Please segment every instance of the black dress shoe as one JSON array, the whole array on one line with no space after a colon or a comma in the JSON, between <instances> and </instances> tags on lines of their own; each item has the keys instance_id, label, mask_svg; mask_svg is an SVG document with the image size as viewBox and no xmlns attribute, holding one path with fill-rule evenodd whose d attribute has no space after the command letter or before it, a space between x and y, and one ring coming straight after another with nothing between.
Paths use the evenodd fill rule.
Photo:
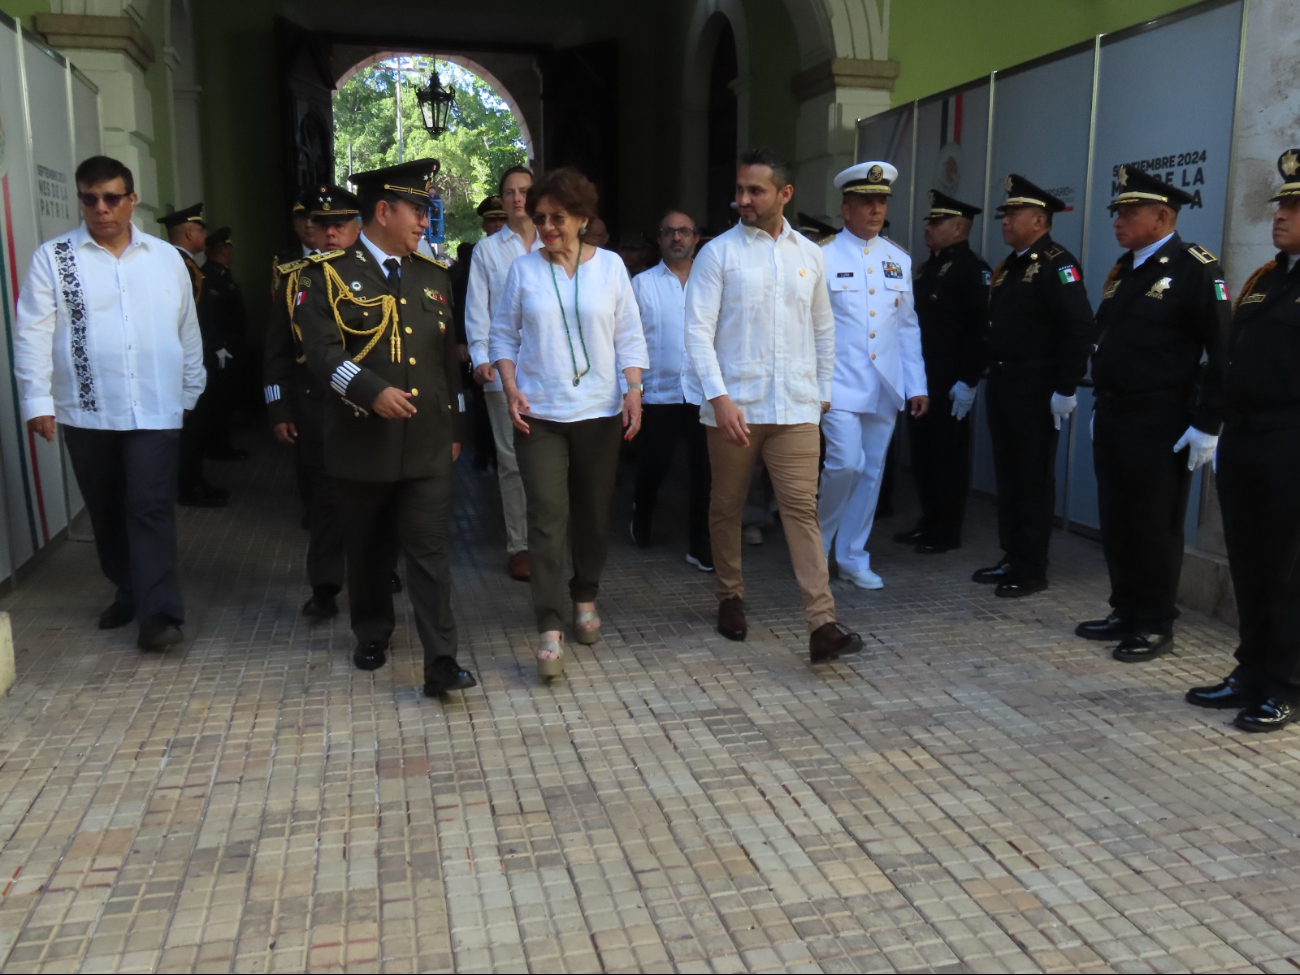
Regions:
<instances>
[{"instance_id":1,"label":"black dress shoe","mask_svg":"<svg viewBox=\"0 0 1300 975\"><path fill-rule=\"evenodd\" d=\"M137 644L139 649L147 651L160 651L179 644L184 641L182 631L176 623L168 617L158 616L142 623L139 634Z\"/></svg>"},{"instance_id":2,"label":"black dress shoe","mask_svg":"<svg viewBox=\"0 0 1300 975\"><path fill-rule=\"evenodd\" d=\"M1005 557L997 565L977 570L972 574L972 581L984 584L1000 584L1014 579L1016 574Z\"/></svg>"},{"instance_id":3,"label":"black dress shoe","mask_svg":"<svg viewBox=\"0 0 1300 975\"><path fill-rule=\"evenodd\" d=\"M390 589L393 594L400 594L403 590L403 584L399 575L394 570L390 575Z\"/></svg>"},{"instance_id":4,"label":"black dress shoe","mask_svg":"<svg viewBox=\"0 0 1300 975\"><path fill-rule=\"evenodd\" d=\"M181 488L178 497L178 502L181 506L205 508L218 508L226 506L229 496L229 491L216 487L204 481L200 481Z\"/></svg>"},{"instance_id":5,"label":"black dress shoe","mask_svg":"<svg viewBox=\"0 0 1300 975\"><path fill-rule=\"evenodd\" d=\"M1048 584L1046 580L1029 580L1013 578L996 585L995 596L1009 598L1016 598L1030 595L1048 589Z\"/></svg>"},{"instance_id":6,"label":"black dress shoe","mask_svg":"<svg viewBox=\"0 0 1300 975\"><path fill-rule=\"evenodd\" d=\"M1264 700L1266 696L1263 690L1230 675L1223 681L1215 685L1192 688L1185 693L1185 700L1189 703L1200 707L1220 709L1239 709L1250 708Z\"/></svg>"},{"instance_id":7,"label":"black dress shoe","mask_svg":"<svg viewBox=\"0 0 1300 975\"><path fill-rule=\"evenodd\" d=\"M822 625L810 635L809 648L811 662L815 664L860 652L863 645L860 635L849 630L840 623L832 621Z\"/></svg>"},{"instance_id":8,"label":"black dress shoe","mask_svg":"<svg viewBox=\"0 0 1300 975\"><path fill-rule=\"evenodd\" d=\"M131 622L135 617L135 609L132 605L119 601L115 601L101 613L98 620L98 628L104 630L120 628Z\"/></svg>"},{"instance_id":9,"label":"black dress shoe","mask_svg":"<svg viewBox=\"0 0 1300 975\"><path fill-rule=\"evenodd\" d=\"M302 615L313 621L324 621L335 617L338 613L335 590L328 587L322 587L314 591L313 596L302 606Z\"/></svg>"},{"instance_id":10,"label":"black dress shoe","mask_svg":"<svg viewBox=\"0 0 1300 975\"><path fill-rule=\"evenodd\" d=\"M1112 652L1113 658L1123 662L1140 662L1156 658L1172 648L1173 644L1172 632L1134 632L1124 638Z\"/></svg>"},{"instance_id":11,"label":"black dress shoe","mask_svg":"<svg viewBox=\"0 0 1300 975\"><path fill-rule=\"evenodd\" d=\"M1234 725L1242 730L1250 732L1268 732L1280 730L1300 716L1300 710L1293 704L1281 698L1272 697L1241 711L1233 721Z\"/></svg>"},{"instance_id":12,"label":"black dress shoe","mask_svg":"<svg viewBox=\"0 0 1300 975\"><path fill-rule=\"evenodd\" d=\"M477 686L477 680L469 671L460 666L454 658L449 656L439 656L433 660L426 674L424 692L426 696L434 697L455 691L465 690Z\"/></svg>"},{"instance_id":13,"label":"black dress shoe","mask_svg":"<svg viewBox=\"0 0 1300 975\"><path fill-rule=\"evenodd\" d=\"M897 532L892 536L893 541L904 544L918 544L927 541L927 536L925 532L919 528L915 528L909 530Z\"/></svg>"},{"instance_id":14,"label":"black dress shoe","mask_svg":"<svg viewBox=\"0 0 1300 975\"><path fill-rule=\"evenodd\" d=\"M386 653L387 645L384 641L376 640L367 640L358 644L353 656L354 663L357 668L366 671L374 671L385 665L387 657Z\"/></svg>"},{"instance_id":15,"label":"black dress shoe","mask_svg":"<svg viewBox=\"0 0 1300 975\"><path fill-rule=\"evenodd\" d=\"M942 554L960 548L960 543L951 543L939 541L922 541L916 545L915 551L919 554L931 555Z\"/></svg>"},{"instance_id":16,"label":"black dress shoe","mask_svg":"<svg viewBox=\"0 0 1300 975\"><path fill-rule=\"evenodd\" d=\"M1121 640L1134 632L1134 625L1114 614L1110 614L1107 618L1084 621L1077 625L1074 634L1085 639L1106 641L1115 640Z\"/></svg>"},{"instance_id":17,"label":"black dress shoe","mask_svg":"<svg viewBox=\"0 0 1300 975\"><path fill-rule=\"evenodd\" d=\"M745 640L748 630L742 597L732 596L719 601L717 631L729 640L738 641Z\"/></svg>"}]
</instances>

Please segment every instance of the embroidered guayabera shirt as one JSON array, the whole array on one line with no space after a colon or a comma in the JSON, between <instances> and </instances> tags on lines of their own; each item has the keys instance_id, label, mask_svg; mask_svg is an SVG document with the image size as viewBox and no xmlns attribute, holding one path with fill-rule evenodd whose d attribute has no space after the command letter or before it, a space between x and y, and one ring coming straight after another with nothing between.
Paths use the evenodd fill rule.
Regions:
<instances>
[{"instance_id":1,"label":"embroidered guayabera shirt","mask_svg":"<svg viewBox=\"0 0 1300 975\"><path fill-rule=\"evenodd\" d=\"M132 227L130 243L119 257L95 242L83 224L76 229L42 244L35 253L19 297L14 343L14 368L23 420L52 414L60 424L99 430L172 429L182 426L183 411L194 407L205 385L201 339L190 279L178 251L168 243Z\"/></svg>"}]
</instances>

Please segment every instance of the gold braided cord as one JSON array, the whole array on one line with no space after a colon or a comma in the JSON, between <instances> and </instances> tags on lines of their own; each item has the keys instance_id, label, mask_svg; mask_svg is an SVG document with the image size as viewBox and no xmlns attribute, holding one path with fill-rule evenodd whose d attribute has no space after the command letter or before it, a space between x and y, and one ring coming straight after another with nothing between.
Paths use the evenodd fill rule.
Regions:
<instances>
[{"instance_id":1,"label":"gold braided cord","mask_svg":"<svg viewBox=\"0 0 1300 975\"><path fill-rule=\"evenodd\" d=\"M1271 260L1259 268L1250 276L1244 285L1238 298L1234 304L1234 315L1239 308L1243 299L1250 293L1257 282L1266 274L1277 268L1277 260Z\"/></svg>"},{"instance_id":2,"label":"gold braided cord","mask_svg":"<svg viewBox=\"0 0 1300 975\"><path fill-rule=\"evenodd\" d=\"M341 278L335 268L328 264L324 264L327 300L333 312L335 321L346 346L346 337L350 335L369 339L360 353L352 357L352 362L359 362L379 343L387 330L389 334L391 359L398 363L401 358L401 343L397 299L388 293L372 298L358 297ZM365 309L382 308L381 322L372 329L354 329L345 324L338 307L344 300Z\"/></svg>"},{"instance_id":3,"label":"gold braided cord","mask_svg":"<svg viewBox=\"0 0 1300 975\"><path fill-rule=\"evenodd\" d=\"M1103 286L1103 294L1104 296L1106 291L1119 275L1121 269L1121 265L1118 261L1110 270Z\"/></svg>"}]
</instances>

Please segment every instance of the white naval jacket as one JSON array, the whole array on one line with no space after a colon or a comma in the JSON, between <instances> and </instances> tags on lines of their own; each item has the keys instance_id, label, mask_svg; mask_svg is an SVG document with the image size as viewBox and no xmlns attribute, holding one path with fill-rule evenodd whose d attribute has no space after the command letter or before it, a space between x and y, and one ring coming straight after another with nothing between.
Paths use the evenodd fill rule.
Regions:
<instances>
[{"instance_id":1,"label":"white naval jacket","mask_svg":"<svg viewBox=\"0 0 1300 975\"><path fill-rule=\"evenodd\" d=\"M880 235L866 242L844 229L821 246L835 324L835 364L831 408L853 412L901 411L905 401L915 396L928 395L918 320L915 314L911 257L900 247Z\"/></svg>"}]
</instances>

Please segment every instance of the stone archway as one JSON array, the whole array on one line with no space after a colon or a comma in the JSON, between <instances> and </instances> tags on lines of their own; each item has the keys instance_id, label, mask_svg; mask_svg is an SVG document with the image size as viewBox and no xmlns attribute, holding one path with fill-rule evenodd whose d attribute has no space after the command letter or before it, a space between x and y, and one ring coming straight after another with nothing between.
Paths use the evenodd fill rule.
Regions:
<instances>
[{"instance_id":1,"label":"stone archway","mask_svg":"<svg viewBox=\"0 0 1300 975\"><path fill-rule=\"evenodd\" d=\"M534 128L540 131L540 119L530 120L520 101L496 75L480 61L466 55L441 53L389 50L374 53L359 61L343 72L335 81L336 89L359 72L376 63L400 56L418 55L454 63L475 74L491 87L507 106L518 124L528 160L535 160L537 156L533 135Z\"/></svg>"}]
</instances>

